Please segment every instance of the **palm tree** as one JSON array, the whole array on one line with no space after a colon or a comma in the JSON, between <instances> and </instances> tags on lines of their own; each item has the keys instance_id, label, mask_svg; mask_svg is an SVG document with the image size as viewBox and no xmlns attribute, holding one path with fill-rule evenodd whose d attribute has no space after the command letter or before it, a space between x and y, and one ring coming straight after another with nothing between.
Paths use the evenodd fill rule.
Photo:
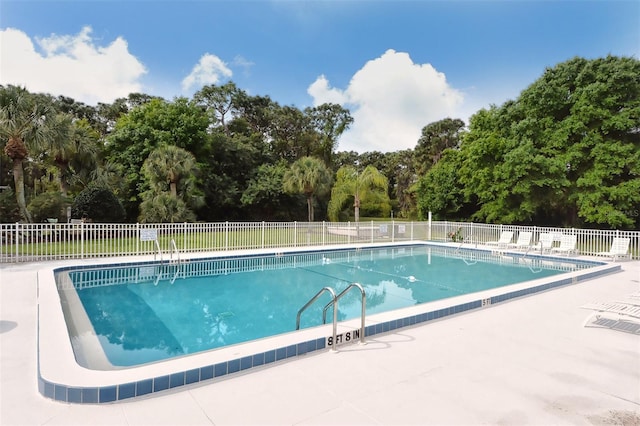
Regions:
<instances>
[{"instance_id":1,"label":"palm tree","mask_svg":"<svg viewBox=\"0 0 640 426\"><path fill-rule=\"evenodd\" d=\"M355 221L359 223L359 212L362 201L373 196L382 194L388 203L388 196L387 192L388 182L387 178L382 174L373 166L369 164L361 174L353 166L344 166L338 169L336 183L332 190L328 210L329 218L334 221L338 221L338 216L344 205L353 197L353 202L355 217Z\"/></svg>"},{"instance_id":2,"label":"palm tree","mask_svg":"<svg viewBox=\"0 0 640 426\"><path fill-rule=\"evenodd\" d=\"M196 160L192 153L174 145L164 145L151 152L143 165L143 170L153 189L157 192L166 191L166 184L169 185L169 192L174 198L178 198L178 188L186 189L189 179L191 179L197 170Z\"/></svg>"},{"instance_id":3,"label":"palm tree","mask_svg":"<svg viewBox=\"0 0 640 426\"><path fill-rule=\"evenodd\" d=\"M60 191L64 197L67 195L69 188L69 182L74 172L81 172L73 168L91 168L95 169L98 152L98 147L97 143L99 135L96 131L92 129L86 120L80 120L74 121L71 116L64 114L58 114L54 120L60 122L59 125L65 125L69 127L69 134L51 140L47 147L47 154L51 157L53 162L59 171L59 177Z\"/></svg>"},{"instance_id":4,"label":"palm tree","mask_svg":"<svg viewBox=\"0 0 640 426\"><path fill-rule=\"evenodd\" d=\"M327 192L331 186L332 180L331 173L322 160L312 157L307 156L299 159L292 164L290 168L285 174L283 180L283 189L288 193L301 193L305 195L307 200L308 214L308 219L311 223L314 219L314 197Z\"/></svg>"},{"instance_id":5,"label":"palm tree","mask_svg":"<svg viewBox=\"0 0 640 426\"><path fill-rule=\"evenodd\" d=\"M195 221L195 215L188 206L198 207L200 203L200 198L195 187L195 175L197 171L197 165L196 160L192 153L174 145L163 145L151 152L145 161L142 168L144 175L152 188L142 195L143 201L140 206L140 221L145 222L170 222Z\"/></svg>"},{"instance_id":6,"label":"palm tree","mask_svg":"<svg viewBox=\"0 0 640 426\"><path fill-rule=\"evenodd\" d=\"M10 85L4 87L0 85L0 139L5 142L4 152L12 161L13 174L15 187L16 200L23 220L31 222L31 216L26 207L23 163L29 156L29 150L44 146L52 140L63 138L68 129L63 120L54 120L56 113L50 104L36 101L35 96L31 94L24 88Z\"/></svg>"},{"instance_id":7,"label":"palm tree","mask_svg":"<svg viewBox=\"0 0 640 426\"><path fill-rule=\"evenodd\" d=\"M196 219L195 215L188 207L184 201L165 192L153 194L147 193L144 200L140 206L140 213L139 220L143 223L167 223L192 222Z\"/></svg>"}]
</instances>

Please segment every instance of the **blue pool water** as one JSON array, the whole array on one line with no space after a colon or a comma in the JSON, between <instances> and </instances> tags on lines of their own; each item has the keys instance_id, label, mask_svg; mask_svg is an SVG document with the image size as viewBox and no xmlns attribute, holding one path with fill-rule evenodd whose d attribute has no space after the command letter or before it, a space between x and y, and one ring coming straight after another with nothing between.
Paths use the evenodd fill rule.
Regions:
<instances>
[{"instance_id":1,"label":"blue pool water","mask_svg":"<svg viewBox=\"0 0 640 426\"><path fill-rule=\"evenodd\" d=\"M300 253L213 259L176 264L148 264L103 268L85 268L67 271L84 312L64 309L66 316L87 315L108 362L117 367L128 367L213 349L295 330L297 311L322 288L328 286L339 292L355 281L365 288L367 299L367 315L393 310L427 302L549 276L588 266L569 262L537 262L517 256L506 257L482 252L420 246ZM361 308L360 293L354 290L344 296L338 304L338 320L360 317ZM326 294L301 315L301 329L322 324L322 311L331 298ZM67 323L78 323L77 319L67 318ZM61 297L63 304L68 303L69 296ZM332 319L331 308L326 318ZM70 329L72 340L76 331Z\"/></svg>"}]
</instances>

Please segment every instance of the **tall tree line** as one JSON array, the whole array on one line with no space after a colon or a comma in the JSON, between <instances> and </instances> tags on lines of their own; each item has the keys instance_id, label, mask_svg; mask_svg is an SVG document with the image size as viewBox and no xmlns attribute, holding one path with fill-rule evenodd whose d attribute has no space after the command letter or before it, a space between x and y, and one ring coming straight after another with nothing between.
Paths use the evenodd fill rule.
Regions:
<instances>
[{"instance_id":1,"label":"tall tree line","mask_svg":"<svg viewBox=\"0 0 640 426\"><path fill-rule=\"evenodd\" d=\"M0 85L0 187L9 189L0 192L0 221L37 221L78 200L107 189L123 207L125 221L318 220L355 220L358 216L424 218L430 210L437 218L525 224L638 228L640 219L640 65L635 58L609 57L591 60L575 58L549 68L514 100L476 112L467 125L458 118L447 118L424 126L414 148L390 153L339 151L339 138L353 122L350 112L339 105L327 104L303 109L280 105L268 96L251 96L231 82L203 87L190 98L163 99L135 92L110 104L86 105L67 97L31 93L20 87ZM308 178L317 179L310 189ZM366 187L359 186L366 176Z\"/></svg>"},{"instance_id":2,"label":"tall tree line","mask_svg":"<svg viewBox=\"0 0 640 426\"><path fill-rule=\"evenodd\" d=\"M420 215L424 218L429 210L441 217L493 222L584 227L601 227L636 229L640 228L640 61L634 58L609 56L592 60L577 57L547 69L539 79L522 91L518 98L490 108L481 110L471 117L468 130L462 134L459 146L445 149L437 162L420 180L418 194Z\"/></svg>"}]
</instances>

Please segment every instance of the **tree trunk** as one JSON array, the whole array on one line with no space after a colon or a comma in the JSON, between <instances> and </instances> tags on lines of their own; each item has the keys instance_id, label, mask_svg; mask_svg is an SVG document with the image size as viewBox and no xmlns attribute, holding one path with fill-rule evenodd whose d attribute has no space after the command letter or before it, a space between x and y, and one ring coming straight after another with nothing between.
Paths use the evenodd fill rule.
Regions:
<instances>
[{"instance_id":1,"label":"tree trunk","mask_svg":"<svg viewBox=\"0 0 640 426\"><path fill-rule=\"evenodd\" d=\"M65 197L68 195L69 187L66 177L68 172L68 162L58 156L55 160L55 162L59 170L59 185L61 194Z\"/></svg>"},{"instance_id":2,"label":"tree trunk","mask_svg":"<svg viewBox=\"0 0 640 426\"><path fill-rule=\"evenodd\" d=\"M15 188L16 196L16 200L19 207L20 213L22 217L26 222L31 223L32 219L26 207L25 193L24 182L24 173L22 164L23 160L17 158L13 160L13 173Z\"/></svg>"},{"instance_id":3,"label":"tree trunk","mask_svg":"<svg viewBox=\"0 0 640 426\"><path fill-rule=\"evenodd\" d=\"M359 197L356 193L354 200L354 208L355 222L358 223L359 221L359 217L360 201Z\"/></svg>"},{"instance_id":4,"label":"tree trunk","mask_svg":"<svg viewBox=\"0 0 640 426\"><path fill-rule=\"evenodd\" d=\"M67 197L68 193L69 187L68 183L66 181L63 176L60 176L59 181L60 188L61 194L65 197Z\"/></svg>"},{"instance_id":5,"label":"tree trunk","mask_svg":"<svg viewBox=\"0 0 640 426\"><path fill-rule=\"evenodd\" d=\"M170 184L170 191L171 195L175 198L177 198L177 185L175 181L171 181Z\"/></svg>"},{"instance_id":6,"label":"tree trunk","mask_svg":"<svg viewBox=\"0 0 640 426\"><path fill-rule=\"evenodd\" d=\"M313 202L313 198L314 197L311 196L307 197L308 213L308 218L309 222L313 222L314 218Z\"/></svg>"}]
</instances>

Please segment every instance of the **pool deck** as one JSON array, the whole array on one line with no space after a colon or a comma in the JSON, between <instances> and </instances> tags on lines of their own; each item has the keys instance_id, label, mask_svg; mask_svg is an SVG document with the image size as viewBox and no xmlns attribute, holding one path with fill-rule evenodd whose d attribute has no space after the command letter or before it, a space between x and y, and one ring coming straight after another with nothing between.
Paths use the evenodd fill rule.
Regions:
<instances>
[{"instance_id":1,"label":"pool deck","mask_svg":"<svg viewBox=\"0 0 640 426\"><path fill-rule=\"evenodd\" d=\"M640 290L640 261L621 261L622 272L415 326L371 337L367 344L343 346L337 353L320 351L208 384L190 385L146 398L103 405L75 405L53 401L40 395L37 388L37 271L44 263L0 264L0 425L214 425L236 424L305 425L354 424L491 425L589 425L640 425L640 334L608 328L586 327L584 322L594 312L580 307L586 303L616 301ZM64 262L48 262L46 267L68 264Z\"/></svg>"}]
</instances>

